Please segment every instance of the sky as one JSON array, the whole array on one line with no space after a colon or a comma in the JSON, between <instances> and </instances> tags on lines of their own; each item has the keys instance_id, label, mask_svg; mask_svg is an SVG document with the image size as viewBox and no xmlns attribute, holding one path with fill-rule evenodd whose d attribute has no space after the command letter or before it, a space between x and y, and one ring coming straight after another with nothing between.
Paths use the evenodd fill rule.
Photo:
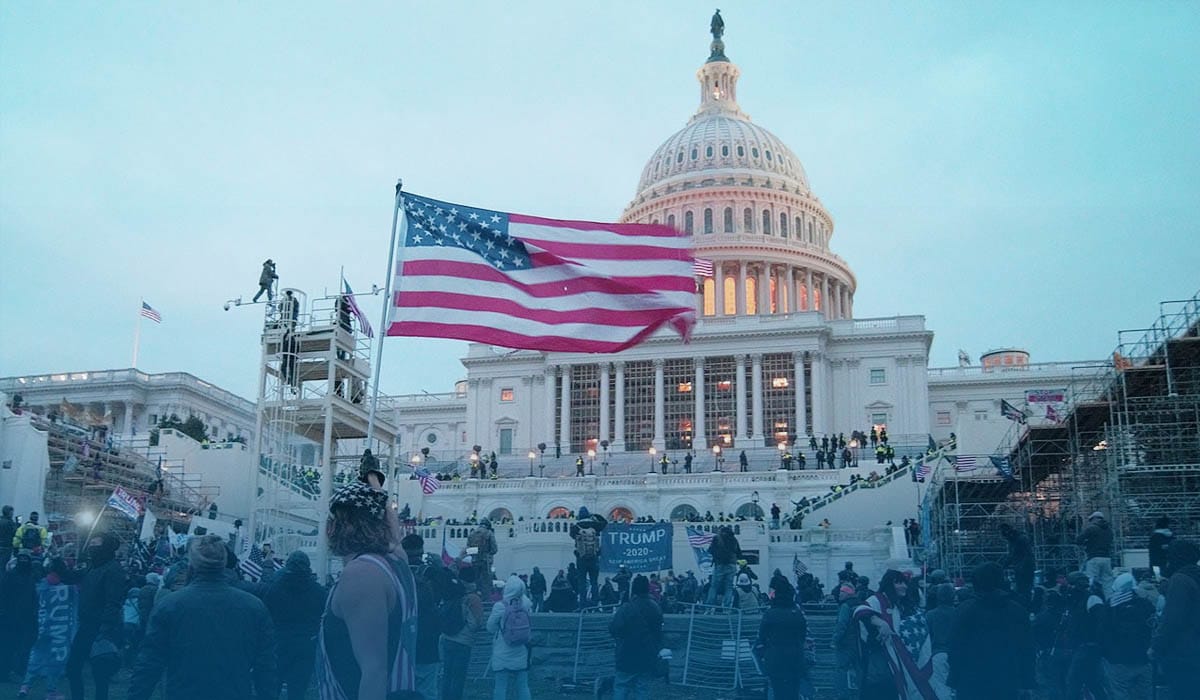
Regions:
<instances>
[{"instance_id":1,"label":"sky","mask_svg":"<svg viewBox=\"0 0 1200 700\"><path fill-rule=\"evenodd\" d=\"M248 397L256 390L262 306L222 310L225 300L253 296L262 260L275 259L282 284L319 296L337 288L340 270L358 291L384 285L395 179L409 191L473 205L558 218L613 221L631 200L644 162L696 109L695 73L708 55L710 2L585 2L0 3L0 376L129 367L140 298L162 312L163 323L142 326L139 369L187 372ZM836 225L831 246L857 273L856 317L922 314L934 335L930 366L954 365L958 350L1025 347L1035 362L1101 359L1113 352L1119 329L1145 327L1157 317L1159 301L1192 297L1200 286L1200 4L1192 2L726 2L726 53L742 69L738 99L744 111L791 146ZM384 344L384 393L443 392L464 375L465 342L395 337ZM377 327L381 296L361 300Z\"/></svg>"}]
</instances>

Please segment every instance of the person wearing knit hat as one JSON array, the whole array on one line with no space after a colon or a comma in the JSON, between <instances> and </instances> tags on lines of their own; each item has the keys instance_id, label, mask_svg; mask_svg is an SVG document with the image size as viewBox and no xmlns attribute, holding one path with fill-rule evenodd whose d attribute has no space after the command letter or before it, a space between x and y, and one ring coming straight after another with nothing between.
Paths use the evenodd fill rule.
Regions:
<instances>
[{"instance_id":1,"label":"person wearing knit hat","mask_svg":"<svg viewBox=\"0 0 1200 700\"><path fill-rule=\"evenodd\" d=\"M1113 533L1110 525L1102 512L1098 511L1092 513L1088 520L1088 524L1081 530L1075 543L1083 548L1085 559L1082 569L1092 583L1098 583L1106 595L1112 583L1112 563Z\"/></svg>"},{"instance_id":2,"label":"person wearing knit hat","mask_svg":"<svg viewBox=\"0 0 1200 700\"><path fill-rule=\"evenodd\" d=\"M388 691L415 691L415 636L401 633L417 617L415 581L400 544L400 527L395 510L388 507L387 494L359 482L351 482L332 493L326 528L330 552L343 558L344 568L329 596L319 638L317 667L332 669L320 677L322 697L385 697ZM399 669L393 674L362 672L373 668ZM386 624L388 644L381 644L381 624Z\"/></svg>"},{"instance_id":3,"label":"person wearing knit hat","mask_svg":"<svg viewBox=\"0 0 1200 700\"><path fill-rule=\"evenodd\" d=\"M90 663L98 696L106 693L111 678L119 668L120 657L115 648L120 639L122 624L121 612L127 588L126 573L115 557L121 543L117 535L103 531L86 541L84 556L88 562L80 587L79 626L65 667L73 698L83 698L83 666ZM92 645L112 651L105 654L97 654Z\"/></svg>"},{"instance_id":4,"label":"person wearing knit hat","mask_svg":"<svg viewBox=\"0 0 1200 700\"><path fill-rule=\"evenodd\" d=\"M265 588L261 596L275 625L277 641L276 657L279 682L287 687L288 698L304 697L311 680L315 664L315 640L325 603L325 590L317 583L308 555L299 549L289 554L283 567Z\"/></svg>"},{"instance_id":5,"label":"person wearing knit hat","mask_svg":"<svg viewBox=\"0 0 1200 700\"><path fill-rule=\"evenodd\" d=\"M1005 585L1003 569L996 562L985 562L974 569L971 576L976 595L958 607L953 617L948 644L949 684L960 698L1017 698L1021 692L1035 689L1035 645L1028 610L1011 595ZM942 667L939 654L934 665L934 678L939 681L946 670ZM935 693L942 688L938 683L934 683ZM1065 697L1080 697L1078 692ZM940 638L935 642L941 647Z\"/></svg>"},{"instance_id":6,"label":"person wearing knit hat","mask_svg":"<svg viewBox=\"0 0 1200 700\"><path fill-rule=\"evenodd\" d=\"M619 607L609 624L609 631L616 642L614 690L614 697L624 697L647 698L648 687L658 667L658 656L662 646L662 634L663 618L660 608L649 596L649 580L643 575L639 574L633 577L630 588L630 599Z\"/></svg>"},{"instance_id":7,"label":"person wearing knit hat","mask_svg":"<svg viewBox=\"0 0 1200 700\"><path fill-rule=\"evenodd\" d=\"M1200 565L1200 546L1189 540L1175 539L1168 548L1168 562L1170 577L1167 582L1165 605L1151 645L1152 659L1161 664L1167 684L1171 689L1173 698L1194 696L1200 685L1200 664L1196 663L1200 656Z\"/></svg>"},{"instance_id":8,"label":"person wearing knit hat","mask_svg":"<svg viewBox=\"0 0 1200 700\"><path fill-rule=\"evenodd\" d=\"M165 696L169 698L227 698L234 700L277 697L274 625L264 603L255 596L229 585L225 579L226 547L223 537L211 534L191 538L188 550L189 584L166 597L155 606L139 657L133 668L128 696L132 700L148 700L165 670Z\"/></svg>"}]
</instances>

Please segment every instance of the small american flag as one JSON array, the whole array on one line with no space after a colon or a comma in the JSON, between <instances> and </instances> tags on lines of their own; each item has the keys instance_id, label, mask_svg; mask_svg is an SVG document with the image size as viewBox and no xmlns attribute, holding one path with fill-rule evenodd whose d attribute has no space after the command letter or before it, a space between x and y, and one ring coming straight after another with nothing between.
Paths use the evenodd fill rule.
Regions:
<instances>
[{"instance_id":1,"label":"small american flag","mask_svg":"<svg viewBox=\"0 0 1200 700\"><path fill-rule=\"evenodd\" d=\"M422 494L430 495L437 491L440 485L436 478L432 476L427 468L420 468L414 472L421 484Z\"/></svg>"},{"instance_id":2,"label":"small american flag","mask_svg":"<svg viewBox=\"0 0 1200 700\"><path fill-rule=\"evenodd\" d=\"M143 301L141 305L140 315L149 319L157 323L161 323L162 319L161 314L147 303Z\"/></svg>"},{"instance_id":3,"label":"small american flag","mask_svg":"<svg viewBox=\"0 0 1200 700\"><path fill-rule=\"evenodd\" d=\"M965 456L961 455L956 457L955 462L955 468L956 472L966 472L975 470L976 466L976 458L973 456Z\"/></svg>"},{"instance_id":4,"label":"small american flag","mask_svg":"<svg viewBox=\"0 0 1200 700\"><path fill-rule=\"evenodd\" d=\"M927 478L931 471L931 467L930 464L923 460L917 462L916 469L916 475L918 479L923 479Z\"/></svg>"},{"instance_id":5,"label":"small american flag","mask_svg":"<svg viewBox=\"0 0 1200 700\"><path fill-rule=\"evenodd\" d=\"M1026 417L1023 411L1007 401L1002 399L1001 402L1001 412L1003 417L1016 421L1023 424L1026 422Z\"/></svg>"},{"instance_id":6,"label":"small american flag","mask_svg":"<svg viewBox=\"0 0 1200 700\"><path fill-rule=\"evenodd\" d=\"M343 280L345 295L349 308L358 321L361 333L368 338L373 338L373 330L365 314L358 305L355 298L354 293L347 281Z\"/></svg>"},{"instance_id":7,"label":"small american flag","mask_svg":"<svg viewBox=\"0 0 1200 700\"><path fill-rule=\"evenodd\" d=\"M1046 408L1045 417L1047 420L1057 424L1062 422L1062 420L1058 413L1053 406L1047 405Z\"/></svg>"},{"instance_id":8,"label":"small american flag","mask_svg":"<svg viewBox=\"0 0 1200 700\"><path fill-rule=\"evenodd\" d=\"M793 554L793 572L799 578L808 572L807 566L803 562L798 556L798 554Z\"/></svg>"},{"instance_id":9,"label":"small american flag","mask_svg":"<svg viewBox=\"0 0 1200 700\"><path fill-rule=\"evenodd\" d=\"M249 555L239 563L239 570L245 575L247 579L253 582L257 582L261 579L263 572L262 566L263 558L262 550L257 546L252 546Z\"/></svg>"},{"instance_id":10,"label":"small american flag","mask_svg":"<svg viewBox=\"0 0 1200 700\"><path fill-rule=\"evenodd\" d=\"M708 546L715 538L714 534L709 532L705 532L693 527L687 527L687 537L689 545L696 548Z\"/></svg>"},{"instance_id":11,"label":"small american flag","mask_svg":"<svg viewBox=\"0 0 1200 700\"><path fill-rule=\"evenodd\" d=\"M696 258L693 264L693 272L695 276L702 277L714 277L714 265L712 260Z\"/></svg>"}]
</instances>

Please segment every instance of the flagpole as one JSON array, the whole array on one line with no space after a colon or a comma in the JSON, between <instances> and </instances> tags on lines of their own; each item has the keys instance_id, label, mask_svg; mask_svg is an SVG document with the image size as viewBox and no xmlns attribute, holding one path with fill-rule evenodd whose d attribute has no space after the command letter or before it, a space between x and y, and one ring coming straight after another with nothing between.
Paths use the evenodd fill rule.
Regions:
<instances>
[{"instance_id":1,"label":"flagpole","mask_svg":"<svg viewBox=\"0 0 1200 700\"><path fill-rule=\"evenodd\" d=\"M76 557L81 559L87 549L88 544L97 526L101 520L104 513L108 506L106 503L97 514L82 545L77 552Z\"/></svg>"},{"instance_id":2,"label":"flagpole","mask_svg":"<svg viewBox=\"0 0 1200 700\"><path fill-rule=\"evenodd\" d=\"M387 269L387 274L385 278L385 295L382 307L380 327L375 342L375 358L373 370L372 398L369 410L368 423L365 446L369 447L372 439L379 394L379 385L382 359L383 341L387 334L387 322L392 298L392 291L396 260L398 221L401 204L402 180L398 179L395 188L394 209Z\"/></svg>"},{"instance_id":3,"label":"flagpole","mask_svg":"<svg viewBox=\"0 0 1200 700\"><path fill-rule=\"evenodd\" d=\"M132 361L131 367L135 369L137 368L140 340L140 333L142 313L142 304L144 304L144 299L139 298L138 314L135 323L135 334L133 346Z\"/></svg>"}]
</instances>

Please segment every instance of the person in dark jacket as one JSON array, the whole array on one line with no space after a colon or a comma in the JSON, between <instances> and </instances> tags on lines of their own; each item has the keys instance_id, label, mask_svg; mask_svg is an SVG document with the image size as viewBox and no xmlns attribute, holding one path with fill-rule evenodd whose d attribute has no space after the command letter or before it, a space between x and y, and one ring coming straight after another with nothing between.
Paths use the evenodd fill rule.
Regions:
<instances>
[{"instance_id":1,"label":"person in dark jacket","mask_svg":"<svg viewBox=\"0 0 1200 700\"><path fill-rule=\"evenodd\" d=\"M973 575L975 596L957 608L948 650L949 670L949 685L956 690L958 700L1015 700L1021 690L1035 688L1034 665L1034 643L1027 610L1013 599L1004 588L1004 572L997 563L987 562L976 568Z\"/></svg>"},{"instance_id":2,"label":"person in dark jacket","mask_svg":"<svg viewBox=\"0 0 1200 700\"><path fill-rule=\"evenodd\" d=\"M764 663L764 669L776 700L799 700L801 681L805 674L804 659L804 648L807 635L807 623L804 615L795 603L795 590L786 580L776 580L771 593L770 606L763 614L754 648Z\"/></svg>"},{"instance_id":3,"label":"person in dark jacket","mask_svg":"<svg viewBox=\"0 0 1200 700\"><path fill-rule=\"evenodd\" d=\"M1031 599L1035 567L1035 559L1031 542L1029 536L1006 523L1001 525L999 529L1002 536L1007 542L1008 552L1001 565L1012 569L1014 576L1015 592L1020 602L1028 607Z\"/></svg>"},{"instance_id":4,"label":"person in dark jacket","mask_svg":"<svg viewBox=\"0 0 1200 700\"><path fill-rule=\"evenodd\" d=\"M1086 573L1076 571L1067 576L1066 607L1054 653L1061 663L1059 670L1063 698L1080 698L1085 686L1096 700L1107 700L1108 696L1102 665L1101 647L1103 624L1106 606L1096 586L1090 585Z\"/></svg>"},{"instance_id":5,"label":"person in dark jacket","mask_svg":"<svg viewBox=\"0 0 1200 700\"><path fill-rule=\"evenodd\" d=\"M139 589L138 598L139 623L140 625L139 636L143 636L153 609L157 594L162 585L162 575L155 572L148 572L145 577L145 584Z\"/></svg>"},{"instance_id":6,"label":"person in dark jacket","mask_svg":"<svg viewBox=\"0 0 1200 700\"><path fill-rule=\"evenodd\" d=\"M724 607L732 607L734 592L734 576L737 571L736 561L741 557L740 545L729 526L721 526L709 547L708 551L712 558L713 569L706 604L710 606L720 605Z\"/></svg>"},{"instance_id":7,"label":"person in dark jacket","mask_svg":"<svg viewBox=\"0 0 1200 700\"><path fill-rule=\"evenodd\" d=\"M275 629L277 643L276 666L279 683L286 686L289 700L304 698L313 675L316 637L324 607L326 592L317 582L308 555L298 549L289 555L283 568L263 592L262 599L266 606Z\"/></svg>"},{"instance_id":8,"label":"person in dark jacket","mask_svg":"<svg viewBox=\"0 0 1200 700\"><path fill-rule=\"evenodd\" d=\"M529 592L533 606L533 612L543 612L543 604L547 591L547 583L545 577L540 571L539 567L534 566L530 576L529 587Z\"/></svg>"},{"instance_id":9,"label":"person in dark jacket","mask_svg":"<svg viewBox=\"0 0 1200 700\"><path fill-rule=\"evenodd\" d=\"M1107 663L1105 670L1113 700L1137 700L1151 697L1153 692L1152 671L1148 655L1151 642L1155 612L1154 606L1147 600L1135 594L1136 581L1131 573L1122 573L1114 579L1113 588L1109 600L1109 610L1103 622L1102 635L1102 652Z\"/></svg>"},{"instance_id":10,"label":"person in dark jacket","mask_svg":"<svg viewBox=\"0 0 1200 700\"><path fill-rule=\"evenodd\" d=\"M220 535L205 535L191 540L188 555L190 574L189 585L163 598L154 610L130 681L129 700L149 700L162 673L166 672L165 697L169 700L251 700L274 700L278 695L275 660L275 637L270 615L264 603L251 594L228 585L224 577L226 547Z\"/></svg>"},{"instance_id":11,"label":"person in dark jacket","mask_svg":"<svg viewBox=\"0 0 1200 700\"><path fill-rule=\"evenodd\" d=\"M77 580L81 578L78 631L72 644L66 666L66 672L73 700L81 700L85 697L82 672L85 663L91 664L97 700L107 700L110 680L118 669L119 656L106 654L98 655L93 647L111 646L115 650L121 648L121 634L123 626L122 610L126 596L127 576L115 557L120 542L112 533L102 533L89 540L86 550L87 569L72 576Z\"/></svg>"},{"instance_id":12,"label":"person in dark jacket","mask_svg":"<svg viewBox=\"0 0 1200 700\"><path fill-rule=\"evenodd\" d=\"M1200 547L1188 540L1176 540L1170 545L1168 565L1172 573L1167 583L1165 606L1151 648L1152 659L1161 663L1167 683L1171 689L1173 698L1193 697L1200 687L1200 566L1196 565L1200 557Z\"/></svg>"},{"instance_id":13,"label":"person in dark jacket","mask_svg":"<svg viewBox=\"0 0 1200 700\"><path fill-rule=\"evenodd\" d=\"M616 642L615 663L614 700L624 700L631 697L642 700L648 696L648 686L658 665L658 655L662 645L663 616L658 606L649 596L649 581L644 575L638 575L632 580L630 600L618 609L610 623L609 630Z\"/></svg>"},{"instance_id":14,"label":"person in dark jacket","mask_svg":"<svg viewBox=\"0 0 1200 700\"><path fill-rule=\"evenodd\" d=\"M1101 591L1106 592L1110 589L1112 581L1112 558L1113 532L1103 513L1098 510L1089 516L1088 525L1083 528L1076 540L1076 544L1082 547L1084 551L1085 562L1082 570L1088 577L1090 583L1099 584Z\"/></svg>"},{"instance_id":15,"label":"person in dark jacket","mask_svg":"<svg viewBox=\"0 0 1200 700\"><path fill-rule=\"evenodd\" d=\"M12 543L18 526L14 518L14 511L13 507L9 505L5 505L0 511L0 573L7 571L7 564L10 559L13 552L13 547Z\"/></svg>"},{"instance_id":16,"label":"person in dark jacket","mask_svg":"<svg viewBox=\"0 0 1200 700\"><path fill-rule=\"evenodd\" d=\"M276 267L271 259L267 259L262 265L262 269L259 280L259 289L252 299L253 302L257 302L260 296L265 292L269 301L273 301L273 294L272 287L275 280L279 278L276 272Z\"/></svg>"},{"instance_id":17,"label":"person in dark jacket","mask_svg":"<svg viewBox=\"0 0 1200 700\"><path fill-rule=\"evenodd\" d=\"M577 522L570 526L569 535L575 543L574 552L579 579L577 586L581 608L588 604L596 605L599 589L600 535L607 525L607 521L602 515L590 513L585 506L580 506ZM582 532L591 529L594 535Z\"/></svg>"},{"instance_id":18,"label":"person in dark jacket","mask_svg":"<svg viewBox=\"0 0 1200 700\"><path fill-rule=\"evenodd\" d=\"M1148 544L1149 564L1156 571L1156 575L1166 578L1167 575L1169 548L1174 536L1170 528L1170 521L1168 517L1162 516L1155 521L1155 529L1150 535Z\"/></svg>"},{"instance_id":19,"label":"person in dark jacket","mask_svg":"<svg viewBox=\"0 0 1200 700\"><path fill-rule=\"evenodd\" d=\"M438 696L437 680L440 668L440 632L437 590L438 570L425 561L423 537L411 532L400 541L410 566L416 587L417 603L417 616L415 657L416 691L427 700L432 700Z\"/></svg>"},{"instance_id":20,"label":"person in dark jacket","mask_svg":"<svg viewBox=\"0 0 1200 700\"><path fill-rule=\"evenodd\" d=\"M949 668L949 647L957 615L955 604L956 592L951 583L940 583L931 587L926 594L929 599L936 602L935 606L929 607L926 612L926 619L929 631L933 668L930 683L938 697L951 697L948 686Z\"/></svg>"},{"instance_id":21,"label":"person in dark jacket","mask_svg":"<svg viewBox=\"0 0 1200 700\"><path fill-rule=\"evenodd\" d=\"M23 675L30 650L36 640L38 623L38 602L35 578L32 567L32 559L28 551L20 551L15 559L13 569L0 573L0 681L8 680L9 674Z\"/></svg>"}]
</instances>

